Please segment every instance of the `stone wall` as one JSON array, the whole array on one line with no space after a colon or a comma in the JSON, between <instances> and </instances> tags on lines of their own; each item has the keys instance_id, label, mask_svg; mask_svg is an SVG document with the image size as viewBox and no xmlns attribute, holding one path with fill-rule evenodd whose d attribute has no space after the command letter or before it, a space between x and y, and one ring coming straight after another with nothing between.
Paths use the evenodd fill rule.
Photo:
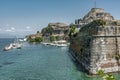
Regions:
<instances>
[{"instance_id":1,"label":"stone wall","mask_svg":"<svg viewBox=\"0 0 120 80\"><path fill-rule=\"evenodd\" d=\"M83 67L88 73L92 74L96 74L96 71L100 69L103 69L106 73L109 72L115 72L120 71L119 67L120 61L119 63L120 57L120 24L120 20L114 20L114 18L111 14L104 11L104 9L98 8L93 8L81 19L79 19L75 21L76 28L81 29L76 34L71 37L70 42L70 48L71 54Z\"/></svg>"},{"instance_id":2,"label":"stone wall","mask_svg":"<svg viewBox=\"0 0 120 80\"><path fill-rule=\"evenodd\" d=\"M92 74L96 74L96 71L100 69L104 70L106 72L104 73L111 72L115 72L120 71L119 63L120 63L119 59L115 59L117 58L115 57L120 55L120 44L119 46L120 42L120 26L110 25L105 26L101 26L101 25L95 22L91 22L93 23L90 23L81 28L79 32L78 32L76 36L72 36L70 40L70 48L71 54L84 68L86 72L87 70L87 73Z\"/></svg>"},{"instance_id":3,"label":"stone wall","mask_svg":"<svg viewBox=\"0 0 120 80\"><path fill-rule=\"evenodd\" d=\"M96 74L96 71L100 69L104 70L106 72L104 73L111 72L115 72L120 71L118 62L115 57L117 55L115 54L120 54L120 44L119 46L120 40L120 35L119 37L107 36L108 37L102 36L90 36L92 37L88 36L90 37L79 37L79 39L76 38L71 41L73 41L70 45L70 50L73 52L71 53L78 62L83 66L84 66L85 70L90 74ZM115 45L118 44L118 46ZM116 42L117 39L117 44Z\"/></svg>"},{"instance_id":4,"label":"stone wall","mask_svg":"<svg viewBox=\"0 0 120 80\"><path fill-rule=\"evenodd\" d=\"M117 37L113 36L96 36L94 37L93 35L93 39L92 41L90 50L92 51L90 51L91 55L91 65L90 63L91 67L90 72L94 74L96 74L96 71L100 69L104 70L106 73L109 72L115 72L120 71L118 67L119 67L118 61L116 59L116 55L119 54L120 54L119 49L120 51L120 44L119 46L120 40L120 36ZM117 39L117 42L116 41ZM117 47L116 45L117 44Z\"/></svg>"}]
</instances>

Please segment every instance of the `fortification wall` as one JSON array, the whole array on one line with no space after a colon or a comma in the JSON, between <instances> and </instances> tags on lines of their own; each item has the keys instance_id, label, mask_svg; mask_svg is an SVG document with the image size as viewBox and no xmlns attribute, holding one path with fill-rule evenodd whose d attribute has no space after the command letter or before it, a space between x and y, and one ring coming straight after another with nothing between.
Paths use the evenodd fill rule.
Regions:
<instances>
[{"instance_id":1,"label":"fortification wall","mask_svg":"<svg viewBox=\"0 0 120 80\"><path fill-rule=\"evenodd\" d=\"M92 74L96 74L97 70L101 69L105 71L105 73L111 72L115 72L120 71L120 69L119 65L120 61L118 60L116 60L116 55L120 54L120 44L119 46L120 40L120 36L114 37L116 36L91 36L85 37L81 36L81 38L80 36L78 40L78 38L75 38L71 41L73 41L71 45L70 43L70 49L72 53L71 53L74 58L83 66L85 71L87 71L87 73Z\"/></svg>"},{"instance_id":2,"label":"fortification wall","mask_svg":"<svg viewBox=\"0 0 120 80\"><path fill-rule=\"evenodd\" d=\"M120 44L119 46L120 40L120 36L97 36L98 37L93 37L93 39L91 43L91 52L90 50L91 54L91 62L90 67L91 65L90 72L90 73L95 74L96 74L96 71L100 69L104 70L105 72L106 73L111 72L115 72L120 71L119 66L119 60L116 60L116 56L120 54Z\"/></svg>"}]
</instances>

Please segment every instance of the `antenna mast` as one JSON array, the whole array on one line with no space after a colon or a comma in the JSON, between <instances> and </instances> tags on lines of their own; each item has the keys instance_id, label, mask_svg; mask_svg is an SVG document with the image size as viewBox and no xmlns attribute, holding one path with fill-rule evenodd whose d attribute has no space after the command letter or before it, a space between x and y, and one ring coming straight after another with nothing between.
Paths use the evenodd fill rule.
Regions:
<instances>
[{"instance_id":1,"label":"antenna mast","mask_svg":"<svg viewBox=\"0 0 120 80\"><path fill-rule=\"evenodd\" d=\"M94 3L94 8L96 8L96 0Z\"/></svg>"}]
</instances>

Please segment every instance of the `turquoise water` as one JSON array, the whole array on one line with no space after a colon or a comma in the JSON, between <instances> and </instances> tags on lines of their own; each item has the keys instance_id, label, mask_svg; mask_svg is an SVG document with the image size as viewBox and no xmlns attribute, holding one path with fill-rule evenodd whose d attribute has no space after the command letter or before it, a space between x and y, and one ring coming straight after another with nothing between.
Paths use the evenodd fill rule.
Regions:
<instances>
[{"instance_id":1,"label":"turquoise water","mask_svg":"<svg viewBox=\"0 0 120 80\"><path fill-rule=\"evenodd\" d=\"M32 44L24 43L22 49L15 49L7 51L6 52L2 51L2 48L14 40L12 39L0 39L0 80L101 80L97 78L99 77L89 77L85 75L85 74L80 71L77 70L76 67L71 60L68 54L68 48L64 47L61 48L59 47L44 46L39 44ZM113 74L116 75L117 80L119 80L119 74Z\"/></svg>"}]
</instances>

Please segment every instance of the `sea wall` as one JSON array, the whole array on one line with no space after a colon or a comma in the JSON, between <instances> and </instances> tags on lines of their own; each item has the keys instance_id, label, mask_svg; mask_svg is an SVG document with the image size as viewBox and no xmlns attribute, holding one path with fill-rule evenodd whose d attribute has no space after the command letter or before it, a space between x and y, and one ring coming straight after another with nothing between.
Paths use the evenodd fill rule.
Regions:
<instances>
[{"instance_id":1,"label":"sea wall","mask_svg":"<svg viewBox=\"0 0 120 80\"><path fill-rule=\"evenodd\" d=\"M95 22L91 22L93 23L88 24L81 28L81 29L77 34L76 36L72 36L70 40L70 50L71 54L74 58L77 62L78 61L80 65L84 67L85 71L89 74L96 74L97 70L101 70L100 69L104 70L105 73L112 72L116 72L120 71L120 66L119 68L120 62L120 47L119 43L120 45L119 26L100 26L102 25Z\"/></svg>"},{"instance_id":2,"label":"sea wall","mask_svg":"<svg viewBox=\"0 0 120 80\"><path fill-rule=\"evenodd\" d=\"M86 71L90 74L96 74L96 71L100 69L104 70L106 72L104 73L111 72L115 72L120 71L119 62L119 60L116 60L116 56L120 54L120 44L119 46L120 42L120 36L115 38L116 37L110 36L92 36L90 37L80 37L80 39L74 39L72 44L70 44L71 55L83 66L84 66L85 70ZM117 41L117 43L116 43L116 39ZM119 45L115 45L117 44L118 44Z\"/></svg>"},{"instance_id":3,"label":"sea wall","mask_svg":"<svg viewBox=\"0 0 120 80\"><path fill-rule=\"evenodd\" d=\"M116 59L116 56L119 55L120 55L119 49L120 51L120 44L119 46L120 40L120 36L93 36L93 39L90 41L92 41L90 47L91 45L90 50L91 55L91 59L90 62L91 60L90 67L91 65L90 70L89 72L95 74L96 74L96 71L100 69L104 70L105 73L111 72L115 72L120 71L119 66L119 60Z\"/></svg>"}]
</instances>

